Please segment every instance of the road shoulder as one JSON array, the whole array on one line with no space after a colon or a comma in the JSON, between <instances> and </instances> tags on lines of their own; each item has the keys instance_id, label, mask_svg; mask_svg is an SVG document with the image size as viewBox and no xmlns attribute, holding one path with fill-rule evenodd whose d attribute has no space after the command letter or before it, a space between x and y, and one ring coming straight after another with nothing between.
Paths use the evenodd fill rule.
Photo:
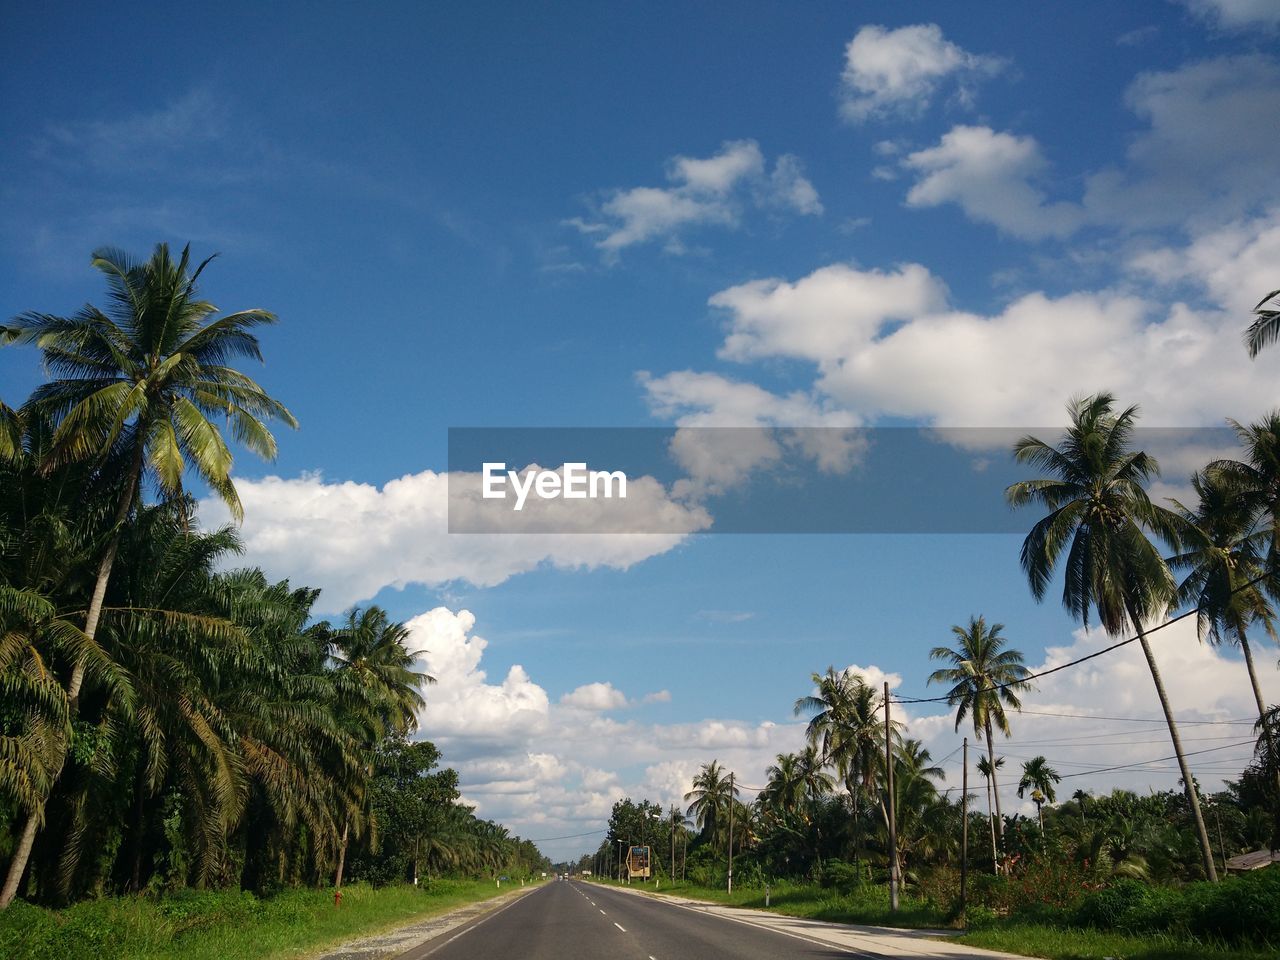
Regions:
<instances>
[{"instance_id":1,"label":"road shoulder","mask_svg":"<svg viewBox=\"0 0 1280 960\"><path fill-rule=\"evenodd\" d=\"M537 883L524 887L518 887L509 892L429 916L395 928L325 948L320 952L310 955L308 960L389 960L401 957L424 945L503 908L541 887Z\"/></svg>"}]
</instances>

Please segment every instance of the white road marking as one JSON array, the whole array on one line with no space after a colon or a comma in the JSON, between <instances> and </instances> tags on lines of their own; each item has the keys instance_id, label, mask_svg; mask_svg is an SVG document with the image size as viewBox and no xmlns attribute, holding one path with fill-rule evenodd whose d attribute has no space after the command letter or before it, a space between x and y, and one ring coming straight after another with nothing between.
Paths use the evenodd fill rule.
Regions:
<instances>
[{"instance_id":1,"label":"white road marking","mask_svg":"<svg viewBox=\"0 0 1280 960\"><path fill-rule=\"evenodd\" d=\"M614 922L614 926L618 928L620 931L625 933L627 931L621 925L616 922Z\"/></svg>"},{"instance_id":2,"label":"white road marking","mask_svg":"<svg viewBox=\"0 0 1280 960\"><path fill-rule=\"evenodd\" d=\"M599 911L602 915L606 915L606 911L602 909L599 910Z\"/></svg>"}]
</instances>

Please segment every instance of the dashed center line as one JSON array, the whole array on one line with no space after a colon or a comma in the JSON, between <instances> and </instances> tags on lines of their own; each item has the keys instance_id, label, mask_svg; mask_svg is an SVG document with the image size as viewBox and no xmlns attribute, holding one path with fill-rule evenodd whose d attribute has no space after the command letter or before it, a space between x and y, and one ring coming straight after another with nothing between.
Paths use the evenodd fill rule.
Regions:
<instances>
[{"instance_id":1,"label":"dashed center line","mask_svg":"<svg viewBox=\"0 0 1280 960\"><path fill-rule=\"evenodd\" d=\"M602 915L606 915L606 911L604 909L600 909L599 911Z\"/></svg>"},{"instance_id":2,"label":"dashed center line","mask_svg":"<svg viewBox=\"0 0 1280 960\"><path fill-rule=\"evenodd\" d=\"M618 928L620 931L625 933L626 931L619 923L615 922L614 921L614 926Z\"/></svg>"}]
</instances>

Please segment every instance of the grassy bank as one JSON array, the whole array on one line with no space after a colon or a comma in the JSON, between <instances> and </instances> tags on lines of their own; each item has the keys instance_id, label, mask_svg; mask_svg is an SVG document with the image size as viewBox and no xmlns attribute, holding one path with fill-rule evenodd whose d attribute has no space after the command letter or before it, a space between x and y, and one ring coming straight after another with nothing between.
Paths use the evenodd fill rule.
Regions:
<instances>
[{"instance_id":1,"label":"grassy bank","mask_svg":"<svg viewBox=\"0 0 1280 960\"><path fill-rule=\"evenodd\" d=\"M323 948L363 935L372 934L501 893L491 881L437 881L426 887L399 886L375 889L360 884L344 888L341 908L335 910L331 893L314 890L289 890L264 900L239 891L191 891L159 898L127 897L87 901L56 912L17 902L0 915L0 956L10 960L67 960L83 957L106 960L276 960L313 956Z\"/></svg>"},{"instance_id":2,"label":"grassy bank","mask_svg":"<svg viewBox=\"0 0 1280 960\"><path fill-rule=\"evenodd\" d=\"M1006 925L975 931L958 938L954 942L1052 960L1175 960L1275 960L1275 950L1259 950L1198 942L1161 934L1132 935L1111 931L1068 929L1051 926L1011 923Z\"/></svg>"}]
</instances>

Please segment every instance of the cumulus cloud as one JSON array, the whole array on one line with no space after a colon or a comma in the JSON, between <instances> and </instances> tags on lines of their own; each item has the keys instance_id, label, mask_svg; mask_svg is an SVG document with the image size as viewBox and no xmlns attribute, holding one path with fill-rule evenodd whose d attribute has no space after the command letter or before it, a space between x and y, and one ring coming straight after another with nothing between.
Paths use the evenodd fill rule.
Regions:
<instances>
[{"instance_id":1,"label":"cumulus cloud","mask_svg":"<svg viewBox=\"0 0 1280 960\"><path fill-rule=\"evenodd\" d=\"M676 156L667 163L668 187L643 186L612 191L599 205L596 218L572 218L563 222L587 235L597 237L596 246L609 258L615 258L624 248L650 242L663 242L668 253L684 252L682 233L689 228L711 225L737 227L745 210L752 207L803 215L821 215L823 207L816 189L804 175L800 159L787 153L776 158L771 171L757 142L753 140L726 141L718 153L706 158Z\"/></svg>"},{"instance_id":2,"label":"cumulus cloud","mask_svg":"<svg viewBox=\"0 0 1280 960\"><path fill-rule=\"evenodd\" d=\"M1173 70L1139 74L1125 93L1125 103L1146 125L1127 149L1124 164L1102 170L1087 178L1083 201L1089 220L1135 228L1188 225L1199 228L1252 212L1256 204L1274 201L1274 145L1269 130L1280 111L1280 66L1275 59L1257 54L1218 58L1190 63Z\"/></svg>"},{"instance_id":3,"label":"cumulus cloud","mask_svg":"<svg viewBox=\"0 0 1280 960\"><path fill-rule=\"evenodd\" d=\"M427 705L420 714L420 734L440 745L447 763L459 770L461 793L481 816L497 819L519 834L534 839L574 835L603 827L613 803L625 796L653 799L665 805L680 802L700 764L716 757L736 770L746 783L760 783L775 753L799 747L804 734L797 723L711 718L703 722L653 724L634 718L621 722L605 714L611 709L670 701L670 692L661 689L631 703L609 680L582 685L554 702L520 665L513 665L501 682L491 682L481 664L489 642L475 633L474 615L440 607L408 620L412 647L426 649L421 666L439 681L427 691ZM594 845L594 840L577 838L542 845L552 857L576 855Z\"/></svg>"},{"instance_id":4,"label":"cumulus cloud","mask_svg":"<svg viewBox=\"0 0 1280 960\"><path fill-rule=\"evenodd\" d=\"M927 108L944 83L952 86L956 101L971 106L976 82L1001 70L1005 62L996 57L972 54L944 38L937 24L921 24L892 29L876 25L863 26L847 45L845 65L842 77L840 110L843 117L853 123L895 115L909 117L918 116Z\"/></svg>"},{"instance_id":5,"label":"cumulus cloud","mask_svg":"<svg viewBox=\"0 0 1280 960\"><path fill-rule=\"evenodd\" d=\"M1196 236L1185 246L1162 246L1134 255L1130 262L1131 269L1165 285L1189 284L1198 289L1212 305L1245 318L1262 295L1276 286L1277 266L1280 262L1280 208L1274 208L1259 216L1241 218Z\"/></svg>"},{"instance_id":6,"label":"cumulus cloud","mask_svg":"<svg viewBox=\"0 0 1280 960\"><path fill-rule=\"evenodd\" d=\"M1280 6L1272 0L1180 0L1192 13L1225 30L1242 30L1260 27L1273 28L1280 26Z\"/></svg>"},{"instance_id":7,"label":"cumulus cloud","mask_svg":"<svg viewBox=\"0 0 1280 960\"><path fill-rule=\"evenodd\" d=\"M865 449L865 439L855 429L862 420L850 411L827 406L814 396L798 391L782 397L751 383L730 380L717 374L679 371L656 378L642 372L639 378L654 414L674 421L678 427L669 445L670 454L688 475L672 485L672 495L689 501L724 492L744 482L754 473L780 464L792 454L811 460L823 472L844 472L857 462ZM824 427L821 431L803 428Z\"/></svg>"},{"instance_id":8,"label":"cumulus cloud","mask_svg":"<svg viewBox=\"0 0 1280 960\"><path fill-rule=\"evenodd\" d=\"M973 220L990 223L1015 236L1036 239L1048 236L1065 236L1077 230L1084 216L1078 206L1061 202L1051 204L1034 184L1047 166L1035 138L994 131L988 127L957 126L943 136L938 145L909 154L901 164L919 177L906 196L908 206L930 207L956 202Z\"/></svg>"},{"instance_id":9,"label":"cumulus cloud","mask_svg":"<svg viewBox=\"0 0 1280 960\"><path fill-rule=\"evenodd\" d=\"M563 695L559 700L562 705L582 710L602 712L626 707L628 703L626 695L608 682L596 682L583 685Z\"/></svg>"},{"instance_id":10,"label":"cumulus cloud","mask_svg":"<svg viewBox=\"0 0 1280 960\"><path fill-rule=\"evenodd\" d=\"M441 586L457 580L486 588L545 564L560 569L626 568L674 548L689 533L706 527L711 520L703 510L674 502L660 483L645 477L629 482L627 501L539 501L528 519L507 510L503 523L534 526L503 526L504 533L450 534L449 474L425 470L377 486L349 481L329 481L317 474L237 480L237 489L246 512L242 529L245 561L262 567L269 574L322 588L318 609L330 613L375 595L380 589L418 584ZM600 533L602 503L622 504L624 528L671 531L659 533ZM201 518L213 527L230 518L221 501L213 497L201 503ZM479 475L460 475L454 482L479 496ZM523 528L555 532L520 532Z\"/></svg>"},{"instance_id":11,"label":"cumulus cloud","mask_svg":"<svg viewBox=\"0 0 1280 960\"><path fill-rule=\"evenodd\" d=\"M888 275L841 266L822 268L796 281L753 281L716 294L711 301L729 312L722 356L750 358L787 357L812 362L817 374L809 405L830 414L843 409L863 418L908 417L941 426L1019 426L1060 424L1066 397L1105 388L1143 406L1145 426L1193 426L1218 424L1226 413L1247 417L1273 402L1273 388L1263 370L1243 362L1238 316L1176 303L1170 306L1112 288L1053 297L1040 292L1025 294L992 314L957 311L943 305L944 286L924 268L913 264ZM672 381L654 377L644 383L670 407L678 396L700 398L704 404L725 394L749 412L754 394L750 383L719 384L717 376L684 372Z\"/></svg>"},{"instance_id":12,"label":"cumulus cloud","mask_svg":"<svg viewBox=\"0 0 1280 960\"><path fill-rule=\"evenodd\" d=\"M936 145L904 156L898 164L917 178L907 194L908 206L931 207L954 202L973 220L991 224L1011 235L1027 239L1063 238L1088 225L1135 231L1173 227L1201 232L1236 217L1255 214L1257 206L1274 201L1274 165L1270 131L1273 117L1280 113L1280 63L1258 54L1197 61L1172 70L1139 74L1125 92L1124 103L1146 126L1135 134L1122 162L1084 173L1084 189L1078 198L1051 201L1047 192L1049 166L1035 137L996 131L986 126L955 126Z\"/></svg>"}]
</instances>

